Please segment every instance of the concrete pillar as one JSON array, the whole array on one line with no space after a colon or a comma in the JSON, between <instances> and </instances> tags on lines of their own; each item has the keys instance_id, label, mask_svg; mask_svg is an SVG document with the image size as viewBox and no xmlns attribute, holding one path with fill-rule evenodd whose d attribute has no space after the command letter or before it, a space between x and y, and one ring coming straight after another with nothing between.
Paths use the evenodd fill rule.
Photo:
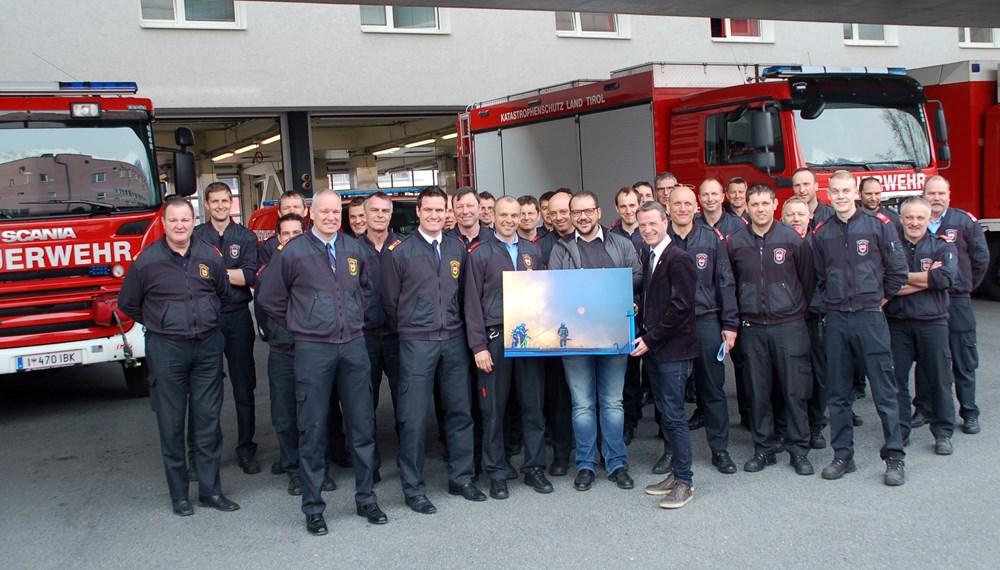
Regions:
<instances>
[{"instance_id":1,"label":"concrete pillar","mask_svg":"<svg viewBox=\"0 0 1000 570\"><path fill-rule=\"evenodd\" d=\"M298 190L308 197L313 195L315 184L310 117L309 113L304 111L287 112L281 116L282 152L285 168L285 188Z\"/></svg>"}]
</instances>

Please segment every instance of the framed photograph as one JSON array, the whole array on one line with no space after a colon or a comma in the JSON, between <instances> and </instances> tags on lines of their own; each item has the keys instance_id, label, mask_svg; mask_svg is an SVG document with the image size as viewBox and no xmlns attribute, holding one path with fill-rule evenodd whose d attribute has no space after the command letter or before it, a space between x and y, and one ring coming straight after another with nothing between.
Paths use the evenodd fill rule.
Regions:
<instances>
[{"instance_id":1,"label":"framed photograph","mask_svg":"<svg viewBox=\"0 0 1000 570\"><path fill-rule=\"evenodd\" d=\"M505 357L629 354L635 335L631 268L531 271L504 271L503 276L503 298Z\"/></svg>"}]
</instances>

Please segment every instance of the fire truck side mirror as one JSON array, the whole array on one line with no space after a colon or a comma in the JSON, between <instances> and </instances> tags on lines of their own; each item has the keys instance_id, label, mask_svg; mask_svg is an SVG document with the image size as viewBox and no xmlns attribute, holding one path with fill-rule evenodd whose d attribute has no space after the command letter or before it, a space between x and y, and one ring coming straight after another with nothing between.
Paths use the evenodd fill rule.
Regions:
<instances>
[{"instance_id":1,"label":"fire truck side mirror","mask_svg":"<svg viewBox=\"0 0 1000 570\"><path fill-rule=\"evenodd\" d=\"M195 157L193 153L184 151L175 151L173 157L173 180L176 194L182 196L191 196L197 191L196 182Z\"/></svg>"},{"instance_id":2,"label":"fire truck side mirror","mask_svg":"<svg viewBox=\"0 0 1000 570\"><path fill-rule=\"evenodd\" d=\"M754 167L759 170L770 173L771 169L776 166L776 157L772 149L774 142L772 116L766 109L754 110L751 116L751 138L754 149L752 159Z\"/></svg>"},{"instance_id":3,"label":"fire truck side mirror","mask_svg":"<svg viewBox=\"0 0 1000 570\"><path fill-rule=\"evenodd\" d=\"M763 149L771 147L774 145L772 118L770 113L762 109L753 111L751 119L751 136L754 149Z\"/></svg>"},{"instance_id":4,"label":"fire truck side mirror","mask_svg":"<svg viewBox=\"0 0 1000 570\"><path fill-rule=\"evenodd\" d=\"M194 145L194 136L192 131L186 127L180 127L175 130L175 143L183 150Z\"/></svg>"}]
</instances>

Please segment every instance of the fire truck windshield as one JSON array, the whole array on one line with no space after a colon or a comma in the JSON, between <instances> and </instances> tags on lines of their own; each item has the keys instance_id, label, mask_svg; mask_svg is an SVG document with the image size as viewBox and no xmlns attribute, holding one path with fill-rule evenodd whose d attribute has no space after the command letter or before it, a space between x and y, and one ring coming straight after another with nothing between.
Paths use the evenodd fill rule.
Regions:
<instances>
[{"instance_id":1,"label":"fire truck windshield","mask_svg":"<svg viewBox=\"0 0 1000 570\"><path fill-rule=\"evenodd\" d=\"M848 103L828 103L819 117L809 120L802 118L800 111L794 111L795 125L803 159L808 166L821 169L839 169L884 170L925 167L930 164L930 146L919 107L890 108Z\"/></svg>"},{"instance_id":2,"label":"fire truck windshield","mask_svg":"<svg viewBox=\"0 0 1000 570\"><path fill-rule=\"evenodd\" d=\"M149 145L138 133L147 132L143 127L103 125L99 128L79 128L50 123L43 125L28 123L32 128L23 128L25 123L0 123L0 219L32 219L60 216L89 215L96 212L111 212L153 208L160 203L160 190L151 175Z\"/></svg>"}]
</instances>

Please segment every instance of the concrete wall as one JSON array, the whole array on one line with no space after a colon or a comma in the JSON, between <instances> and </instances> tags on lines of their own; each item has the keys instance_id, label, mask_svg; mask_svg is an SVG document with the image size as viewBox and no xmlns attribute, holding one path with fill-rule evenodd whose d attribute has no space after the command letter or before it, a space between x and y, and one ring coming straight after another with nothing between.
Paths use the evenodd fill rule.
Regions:
<instances>
[{"instance_id":1,"label":"concrete wall","mask_svg":"<svg viewBox=\"0 0 1000 570\"><path fill-rule=\"evenodd\" d=\"M959 49L956 29L899 27L897 47L857 47L844 45L841 24L774 22L774 44L716 43L710 39L708 19L630 16L631 39L588 39L557 37L552 12L447 9L451 32L444 35L362 33L358 7L278 2L245 2L246 30L149 29L140 27L140 0L49 0L41 2L12 2L0 27L0 78L11 81L102 80L137 81L141 95L152 98L160 110L191 108L224 109L462 105L577 78L604 78L612 70L649 61L773 62L822 65L919 66L969 59L995 59L1000 49Z\"/></svg>"}]
</instances>

